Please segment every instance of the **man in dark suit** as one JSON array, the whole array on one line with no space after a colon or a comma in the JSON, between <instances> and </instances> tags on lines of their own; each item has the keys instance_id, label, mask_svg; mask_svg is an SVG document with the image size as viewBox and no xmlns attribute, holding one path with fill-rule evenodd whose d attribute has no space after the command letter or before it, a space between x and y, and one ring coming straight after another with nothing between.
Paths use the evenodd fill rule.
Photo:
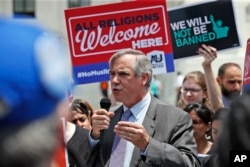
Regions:
<instances>
[{"instance_id":1,"label":"man in dark suit","mask_svg":"<svg viewBox=\"0 0 250 167\"><path fill-rule=\"evenodd\" d=\"M144 54L138 50L129 49L119 51L112 56L109 63L110 67L110 79L112 92L115 100L124 104L114 112L109 112L104 109L100 109L95 111L92 117L92 130L90 134L89 141L90 148L87 150L85 157L88 161L88 166L100 167L102 166L143 167L155 166L170 167L196 167L200 166L196 151L196 144L193 135L192 121L187 113L176 107L171 105L165 104L151 95L149 89L152 78L152 67L150 62ZM120 141L125 140L127 145L125 147L125 156L121 152L114 156L116 151L113 145L116 137L120 137ZM133 113L127 121L120 121L124 113L128 109ZM124 161L115 161L123 156Z\"/></svg>"}]
</instances>

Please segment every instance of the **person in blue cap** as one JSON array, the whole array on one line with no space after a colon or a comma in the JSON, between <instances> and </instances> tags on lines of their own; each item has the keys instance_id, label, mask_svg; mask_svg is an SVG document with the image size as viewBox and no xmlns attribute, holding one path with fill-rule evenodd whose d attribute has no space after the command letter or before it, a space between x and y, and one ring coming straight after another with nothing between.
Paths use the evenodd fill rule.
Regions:
<instances>
[{"instance_id":1,"label":"person in blue cap","mask_svg":"<svg viewBox=\"0 0 250 167\"><path fill-rule=\"evenodd\" d=\"M58 129L60 120L56 110L60 104L62 104L65 97L65 93L69 85L69 81L66 69L66 56L62 44L57 36L38 24L32 24L8 18L0 18L0 79L0 167L46 167L50 166L51 162L58 140Z\"/></svg>"}]
</instances>

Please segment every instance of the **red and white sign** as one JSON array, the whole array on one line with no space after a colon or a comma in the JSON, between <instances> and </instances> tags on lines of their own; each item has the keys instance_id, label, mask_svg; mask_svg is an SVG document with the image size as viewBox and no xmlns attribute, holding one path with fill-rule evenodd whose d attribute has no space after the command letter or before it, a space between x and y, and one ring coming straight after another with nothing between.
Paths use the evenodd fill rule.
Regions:
<instances>
[{"instance_id":1,"label":"red and white sign","mask_svg":"<svg viewBox=\"0 0 250 167\"><path fill-rule=\"evenodd\" d=\"M158 1L140 2L136 1L116 3L97 6L93 6L69 9L65 10L66 23L71 56L73 66L78 66L86 64L94 64L108 61L112 54L121 49L130 48L141 50L146 54L155 51L160 53L168 54L171 58L172 53L172 49L168 19L165 0L156 0ZM166 70L163 72L173 72L173 59L167 57L166 60L170 67L165 66ZM76 68L77 73L76 77L83 76L79 74L79 68ZM82 66L82 71L89 70Z\"/></svg>"}]
</instances>

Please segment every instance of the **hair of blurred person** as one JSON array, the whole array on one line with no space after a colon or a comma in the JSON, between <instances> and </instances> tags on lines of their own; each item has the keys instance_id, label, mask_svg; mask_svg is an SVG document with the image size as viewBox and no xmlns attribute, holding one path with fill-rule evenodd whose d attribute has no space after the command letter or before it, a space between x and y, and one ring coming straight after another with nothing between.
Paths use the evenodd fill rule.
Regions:
<instances>
[{"instance_id":1,"label":"hair of blurred person","mask_svg":"<svg viewBox=\"0 0 250 167\"><path fill-rule=\"evenodd\" d=\"M223 103L225 107L229 107L230 104L232 100L240 95L242 91L243 85L243 76L241 68L238 64L229 62L231 63L226 63L220 66L218 70L218 75L216 79L221 89Z\"/></svg>"},{"instance_id":2,"label":"hair of blurred person","mask_svg":"<svg viewBox=\"0 0 250 167\"><path fill-rule=\"evenodd\" d=\"M38 24L33 24L2 17L0 20L0 34L1 38L0 43L0 61L1 63L0 70L0 132L1 136L0 141L0 166L7 167L14 167L18 166L27 167L39 167L50 166L53 159L53 155L59 142L59 133L60 121L57 110L63 108L61 104L67 105L62 101L65 97L65 92L68 88L69 84L69 79L65 69L67 61L64 50L58 37Z\"/></svg>"},{"instance_id":3,"label":"hair of blurred person","mask_svg":"<svg viewBox=\"0 0 250 167\"><path fill-rule=\"evenodd\" d=\"M215 143L218 139L219 134L221 133L222 125L222 124L226 117L229 111L230 111L229 108L225 108L224 107L220 108L216 111L215 112L212 123L212 138Z\"/></svg>"},{"instance_id":4,"label":"hair of blurred person","mask_svg":"<svg viewBox=\"0 0 250 167\"><path fill-rule=\"evenodd\" d=\"M70 106L71 113L72 111L73 113L73 117L71 122L77 125L83 127L81 128L85 128L89 130L91 129L91 117L94 111L93 108L89 102L85 100L78 99L74 99Z\"/></svg>"},{"instance_id":5,"label":"hair of blurred person","mask_svg":"<svg viewBox=\"0 0 250 167\"><path fill-rule=\"evenodd\" d=\"M213 115L213 112L207 107L204 104L195 102L196 103L191 103L187 105L184 109L184 111L188 112L190 116L193 121L194 135L197 144L197 148L198 154L209 154L213 144L210 140L209 142L209 137L211 137L211 127Z\"/></svg>"},{"instance_id":6,"label":"hair of blurred person","mask_svg":"<svg viewBox=\"0 0 250 167\"><path fill-rule=\"evenodd\" d=\"M185 75L181 89L181 97L179 101L177 106L183 109L188 104L196 102L205 104L209 109L210 107L210 103L208 98L207 87L204 73L203 73L200 71L192 71Z\"/></svg>"},{"instance_id":7,"label":"hair of blurred person","mask_svg":"<svg viewBox=\"0 0 250 167\"><path fill-rule=\"evenodd\" d=\"M230 151L234 151L238 150L245 151L243 150L249 151L250 149L249 140L250 142L250 128L249 124L250 120L250 94L246 93L232 101L230 105L230 110L222 126L222 131L218 139L218 159L219 163L218 166L223 166L227 167L231 165L229 165L230 159Z\"/></svg>"}]
</instances>

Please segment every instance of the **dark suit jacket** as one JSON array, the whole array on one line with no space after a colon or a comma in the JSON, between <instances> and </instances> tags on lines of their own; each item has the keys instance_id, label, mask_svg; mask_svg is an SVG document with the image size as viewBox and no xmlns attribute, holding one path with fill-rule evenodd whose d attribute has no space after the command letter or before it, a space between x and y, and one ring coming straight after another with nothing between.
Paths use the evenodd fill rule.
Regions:
<instances>
[{"instance_id":1,"label":"dark suit jacket","mask_svg":"<svg viewBox=\"0 0 250 167\"><path fill-rule=\"evenodd\" d=\"M147 156L141 156L140 149L135 147L130 164L130 167L149 167L153 166L170 167L197 167L201 165L196 155L196 144L193 135L193 131L192 122L190 117L187 113L180 109L174 106L163 103L157 99L151 96L152 99L147 112L144 119L143 124L146 130L150 137L148 148ZM104 131L99 143L91 152L88 150L88 167L99 167L108 166L112 148L112 146L115 135L114 130L113 132L114 127L120 119L123 111L123 107L119 107L115 112L115 116L111 120L109 129Z\"/></svg>"},{"instance_id":2,"label":"dark suit jacket","mask_svg":"<svg viewBox=\"0 0 250 167\"><path fill-rule=\"evenodd\" d=\"M84 155L84 151L88 146L88 138L89 131L81 127L76 125L76 128L74 133L72 137L68 142L67 145L68 159L69 163L69 167L85 167L87 162L83 155Z\"/></svg>"}]
</instances>

